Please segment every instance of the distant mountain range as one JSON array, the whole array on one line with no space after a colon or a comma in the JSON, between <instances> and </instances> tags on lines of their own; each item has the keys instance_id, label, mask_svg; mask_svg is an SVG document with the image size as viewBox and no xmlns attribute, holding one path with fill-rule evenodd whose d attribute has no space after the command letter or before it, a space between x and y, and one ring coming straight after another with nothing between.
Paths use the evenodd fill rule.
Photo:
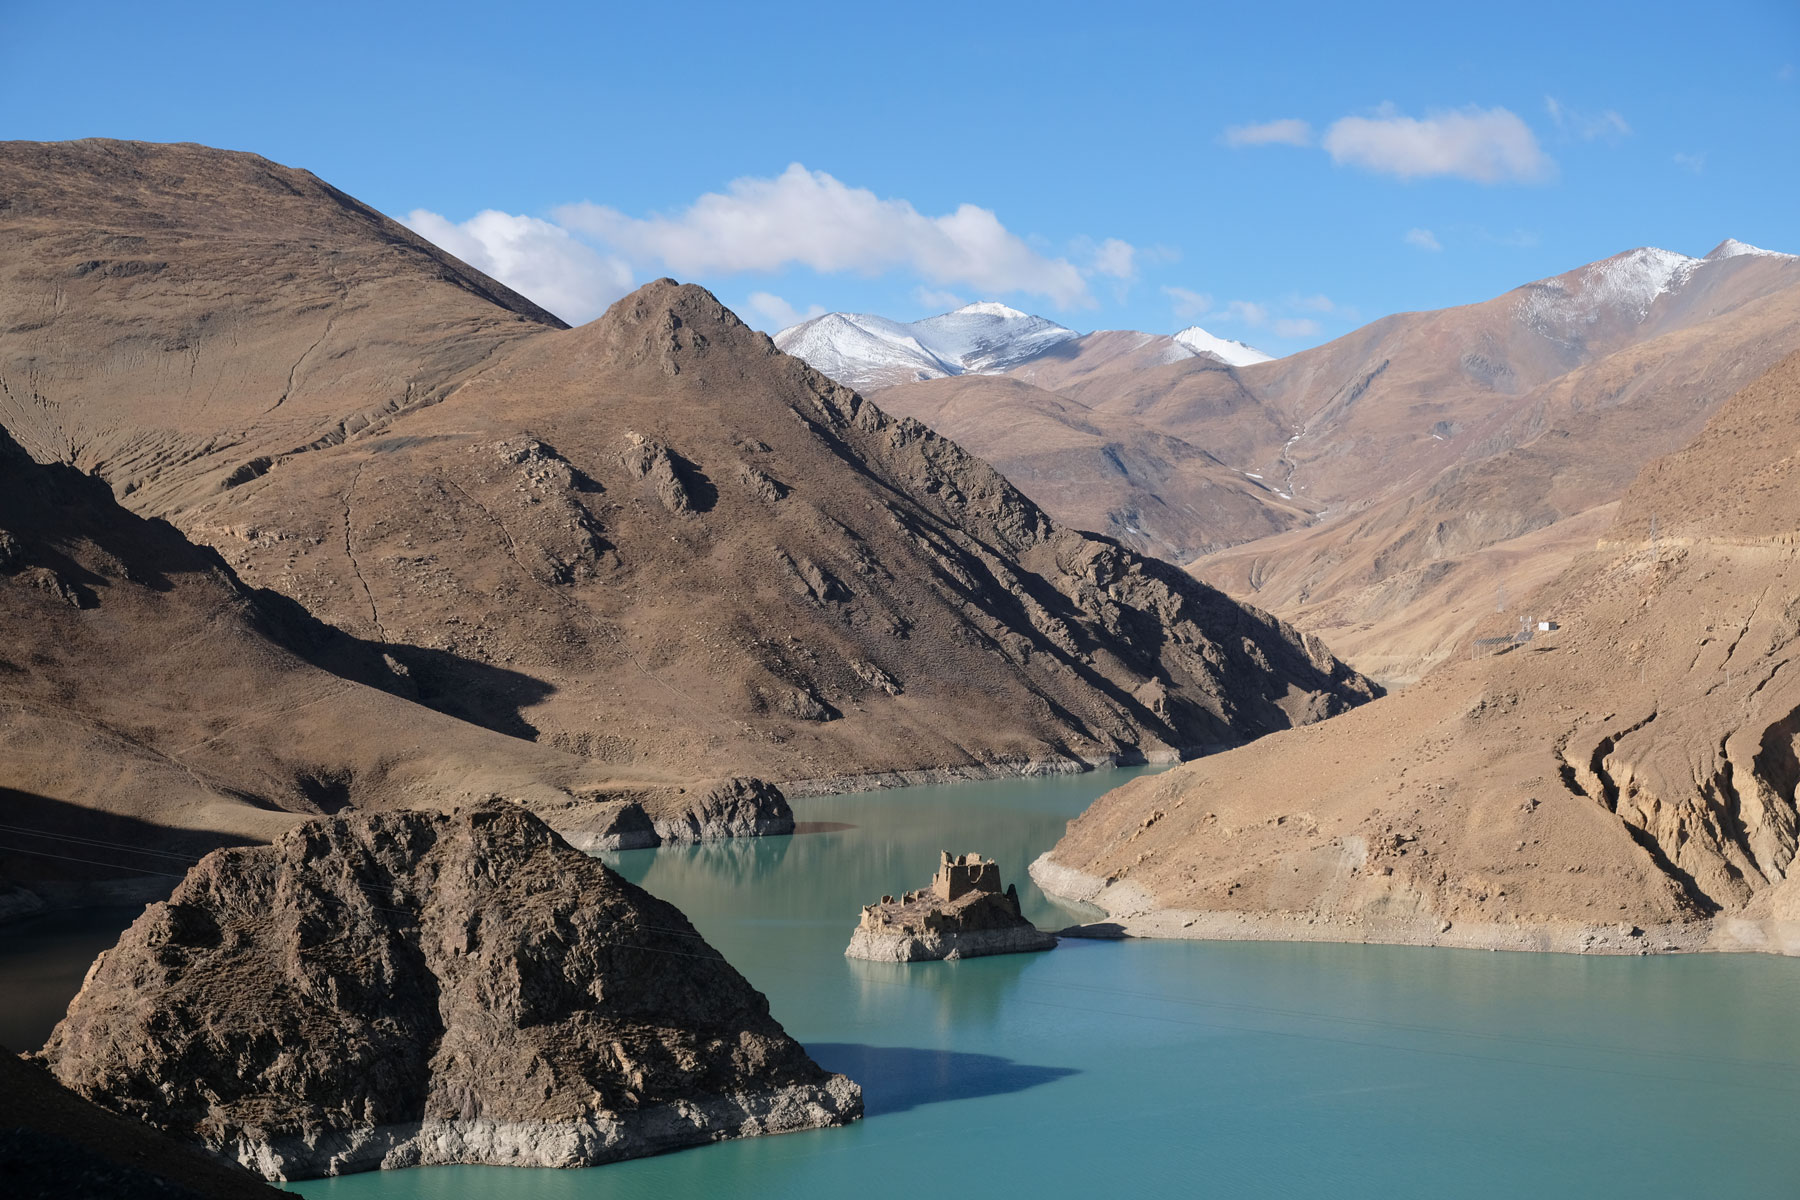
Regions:
<instances>
[{"instance_id":1,"label":"distant mountain range","mask_svg":"<svg viewBox=\"0 0 1800 1200\"><path fill-rule=\"evenodd\" d=\"M1084 336L1058 323L993 302L977 302L951 312L913 322L900 322L869 314L829 313L778 332L774 339L778 347L846 385L866 390L966 374L1001 374L1049 357L1067 357L1070 350L1079 351ZM1242 343L1216 337L1197 325L1169 337L1135 333L1141 346L1154 346L1147 357L1159 364L1204 356L1236 367L1269 360L1271 356ZM1116 331L1100 331L1086 337L1099 338Z\"/></svg>"},{"instance_id":2,"label":"distant mountain range","mask_svg":"<svg viewBox=\"0 0 1800 1200\"><path fill-rule=\"evenodd\" d=\"M1468 306L1387 316L1331 342L1276 360L1193 329L1171 337L1128 331L1074 332L992 304L896 329L982 326L982 354L940 357L935 372L879 368L872 356L813 357L816 366L873 394L883 409L921 419L991 461L1056 516L1148 553L1193 564L1204 577L1311 629L1392 684L1408 682L1457 645L1503 584L1516 595L1539 583L1584 540L1639 467L1691 439L1725 397L1800 344L1800 259L1728 239L1702 257L1640 247ZM789 349L808 357L827 317L781 334ZM838 318L874 329L881 318Z\"/></svg>"}]
</instances>

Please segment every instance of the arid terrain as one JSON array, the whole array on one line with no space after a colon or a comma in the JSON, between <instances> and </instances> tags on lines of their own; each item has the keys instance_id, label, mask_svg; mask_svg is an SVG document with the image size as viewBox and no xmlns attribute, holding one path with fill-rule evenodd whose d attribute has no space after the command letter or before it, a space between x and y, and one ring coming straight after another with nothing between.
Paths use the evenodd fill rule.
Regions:
<instances>
[{"instance_id":1,"label":"arid terrain","mask_svg":"<svg viewBox=\"0 0 1800 1200\"><path fill-rule=\"evenodd\" d=\"M421 695L453 714L617 765L796 779L935 767L1148 754L1226 743L1328 712L1367 694L1316 647L1153 562L1057 527L985 465L917 425L895 421L773 349L700 290L653 283L586 328L561 332L545 315L302 172L199 148L86 143L7 149L10 320L0 419L32 454L98 472L130 506L217 548L248 583L282 593L337 628L438 664ZM101 181L131 180L131 202L106 200ZM974 706L995 716L976 728L953 716ZM72 203L85 179L93 203Z\"/></svg>"},{"instance_id":2,"label":"arid terrain","mask_svg":"<svg viewBox=\"0 0 1800 1200\"><path fill-rule=\"evenodd\" d=\"M1800 355L1792 355L1728 401L1689 445L1648 465L1629 486L1602 538L1527 601L1558 627L1477 658L1447 661L1412 687L1316 729L1289 732L1109 792L1033 870L1046 889L1101 904L1131 931L1173 936L1393 941L1504 948L1635 952L1680 949L1742 949L1800 953L1800 899L1791 876L1796 844L1800 686L1790 669L1800 634L1795 606L1797 457L1800 446Z\"/></svg>"},{"instance_id":3,"label":"arid terrain","mask_svg":"<svg viewBox=\"0 0 1800 1200\"><path fill-rule=\"evenodd\" d=\"M1168 360L1159 339L1114 331L1065 340L998 373L884 386L877 401L934 424L994 462L1056 517L1189 564L1200 577L1311 631L1384 685L1403 686L1460 652L1488 616L1556 576L1611 520L1611 505L1647 461L1685 445L1726 398L1800 345L1800 259L1727 240L1701 260L1652 249L1633 250L1465 307L1388 316L1334 341L1278 360L1233 366L1203 356Z\"/></svg>"}]
</instances>

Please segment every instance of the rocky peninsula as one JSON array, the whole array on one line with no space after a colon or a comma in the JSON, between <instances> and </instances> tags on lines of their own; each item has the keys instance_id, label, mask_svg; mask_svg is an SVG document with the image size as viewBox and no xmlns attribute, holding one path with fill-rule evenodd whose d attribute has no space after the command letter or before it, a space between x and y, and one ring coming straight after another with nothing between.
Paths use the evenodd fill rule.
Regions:
<instances>
[{"instance_id":1,"label":"rocky peninsula","mask_svg":"<svg viewBox=\"0 0 1800 1200\"><path fill-rule=\"evenodd\" d=\"M350 814L304 824L265 846L215 850L190 871L168 902L152 905L97 963L40 1056L61 1083L86 1099L237 1160L271 1179L297 1179L372 1169L448 1163L581 1167L728 1138L844 1124L862 1115L860 1087L819 1067L770 1015L766 999L715 952L681 914L570 846L538 818L518 806L494 804L448 813Z\"/></svg>"},{"instance_id":2,"label":"rocky peninsula","mask_svg":"<svg viewBox=\"0 0 1800 1200\"><path fill-rule=\"evenodd\" d=\"M847 957L886 962L927 961L1046 950L1056 947L1057 937L1037 930L1022 914L1014 885L1002 892L998 864L975 853L954 857L943 851L937 873L927 888L909 892L898 899L885 895L879 904L865 906L858 926L845 953Z\"/></svg>"}]
</instances>

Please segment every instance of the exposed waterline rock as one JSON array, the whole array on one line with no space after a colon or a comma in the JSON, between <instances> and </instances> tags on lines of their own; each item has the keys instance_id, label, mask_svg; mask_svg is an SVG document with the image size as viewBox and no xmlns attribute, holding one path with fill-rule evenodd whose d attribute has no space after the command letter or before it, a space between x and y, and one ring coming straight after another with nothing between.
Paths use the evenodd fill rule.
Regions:
<instances>
[{"instance_id":1,"label":"exposed waterline rock","mask_svg":"<svg viewBox=\"0 0 1800 1200\"><path fill-rule=\"evenodd\" d=\"M192 870L167 903L153 905L96 964L41 1055L63 1085L100 1105L208 1146L273 1178L297 1179L385 1167L457 1163L535 1166L587 1166L721 1139L841 1124L861 1116L860 1088L818 1067L769 1014L767 1002L701 938L681 914L573 848L520 807L490 805L446 815L415 812L333 817L296 828L269 846L215 851Z\"/></svg>"},{"instance_id":2,"label":"exposed waterline rock","mask_svg":"<svg viewBox=\"0 0 1800 1200\"><path fill-rule=\"evenodd\" d=\"M1057 943L1056 936L1041 932L1022 916L1015 887L1001 891L998 865L976 854L951 857L946 851L930 886L899 897L884 896L879 904L864 907L862 917L845 952L846 956L873 961L907 962L965 958L1053 949Z\"/></svg>"}]
</instances>

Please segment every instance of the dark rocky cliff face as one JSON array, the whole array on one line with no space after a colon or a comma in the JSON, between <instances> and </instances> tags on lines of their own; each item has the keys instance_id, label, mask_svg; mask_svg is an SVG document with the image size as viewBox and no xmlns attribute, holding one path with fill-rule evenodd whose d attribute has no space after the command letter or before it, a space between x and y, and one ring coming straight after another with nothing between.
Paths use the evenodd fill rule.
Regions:
<instances>
[{"instance_id":1,"label":"dark rocky cliff face","mask_svg":"<svg viewBox=\"0 0 1800 1200\"><path fill-rule=\"evenodd\" d=\"M386 1167L458 1162L563 1167L594 1164L732 1137L841 1124L861 1116L860 1088L819 1068L769 1014L767 1002L703 940L681 914L575 850L524 809L496 804L447 815L404 812L313 821L262 847L216 851L194 868L167 903L153 905L97 964L41 1055L61 1082L82 1096L166 1131L198 1140L274 1178L300 1178Z\"/></svg>"}]
</instances>

